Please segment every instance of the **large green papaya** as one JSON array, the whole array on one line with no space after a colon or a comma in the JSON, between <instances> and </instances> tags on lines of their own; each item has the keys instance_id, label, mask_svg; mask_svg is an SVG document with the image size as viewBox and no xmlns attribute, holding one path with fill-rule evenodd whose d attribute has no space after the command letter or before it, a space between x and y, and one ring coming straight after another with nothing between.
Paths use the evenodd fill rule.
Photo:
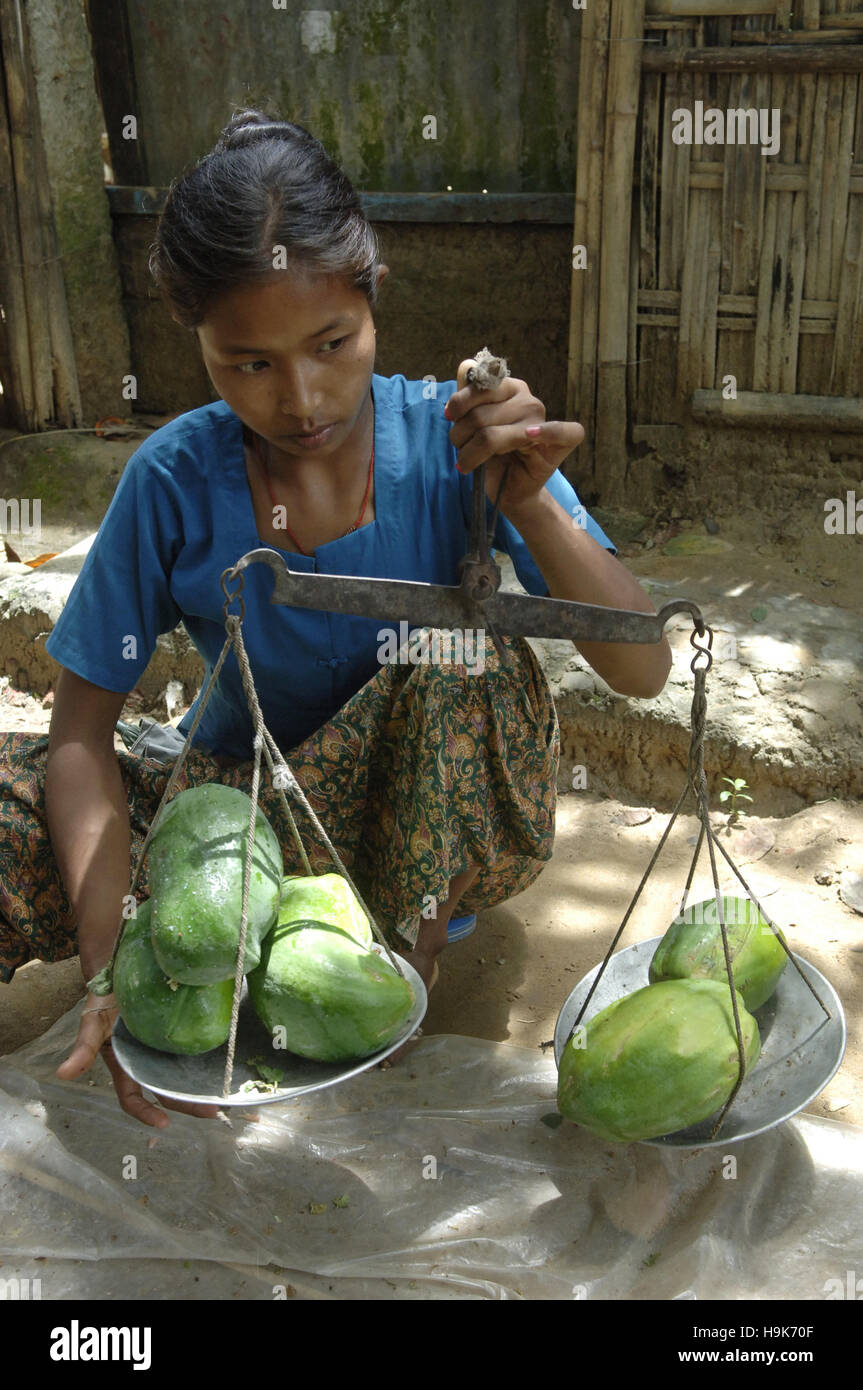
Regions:
<instances>
[{"instance_id":1,"label":"large green papaya","mask_svg":"<svg viewBox=\"0 0 863 1390\"><path fill-rule=\"evenodd\" d=\"M559 1067L558 1106L561 1114L606 1139L624 1143L658 1137L695 1125L718 1110L729 1098L740 1068L729 987L711 980L689 979L651 984L614 1002L586 1023L581 1039L577 1031L564 1048ZM737 996L747 1073L759 1058L761 1045L757 1023Z\"/></svg>"},{"instance_id":2,"label":"large green papaya","mask_svg":"<svg viewBox=\"0 0 863 1390\"><path fill-rule=\"evenodd\" d=\"M120 1014L130 1033L148 1046L174 1054L197 1055L222 1045L229 1037L233 995L233 980L228 980L207 986L173 985L156 961L151 940L151 899L138 905L135 916L126 923L113 966L113 989Z\"/></svg>"},{"instance_id":3,"label":"large green papaya","mask_svg":"<svg viewBox=\"0 0 863 1390\"><path fill-rule=\"evenodd\" d=\"M340 874L333 872L315 876L291 876L283 878L278 913L278 924L283 925L302 920L312 920L339 928L368 949L372 944L373 936L368 918L347 881Z\"/></svg>"},{"instance_id":4,"label":"large green papaya","mask_svg":"<svg viewBox=\"0 0 863 1390\"><path fill-rule=\"evenodd\" d=\"M242 791L215 782L183 791L167 804L149 846L149 889L153 905L151 931L156 960L168 976L184 984L206 985L234 977L239 944L244 870L251 806L250 798ZM245 961L245 973L259 965L261 941L276 921L281 881L284 867L279 842L262 810L257 809L249 895Z\"/></svg>"},{"instance_id":5,"label":"large green papaya","mask_svg":"<svg viewBox=\"0 0 863 1390\"><path fill-rule=\"evenodd\" d=\"M310 920L277 925L264 940L260 966L248 976L249 992L256 1012L271 1033L282 1028L281 1042L288 1051L323 1062L367 1057L385 1047L400 1033L414 1006L414 989L388 962L335 927Z\"/></svg>"},{"instance_id":6,"label":"large green papaya","mask_svg":"<svg viewBox=\"0 0 863 1390\"><path fill-rule=\"evenodd\" d=\"M750 1012L760 1007L773 992L788 960L784 947L753 901L745 898L722 896L722 903L735 989L741 993L746 1007ZM715 897L689 906L672 923L659 944L650 964L649 979L652 983L670 979L704 978L725 982L728 976Z\"/></svg>"}]
</instances>

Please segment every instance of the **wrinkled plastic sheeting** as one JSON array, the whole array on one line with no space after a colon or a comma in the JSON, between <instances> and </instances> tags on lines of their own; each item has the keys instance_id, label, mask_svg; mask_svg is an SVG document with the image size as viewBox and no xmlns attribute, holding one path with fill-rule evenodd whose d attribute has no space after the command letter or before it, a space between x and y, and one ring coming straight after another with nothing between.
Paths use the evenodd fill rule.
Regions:
<instances>
[{"instance_id":1,"label":"wrinkled plastic sheeting","mask_svg":"<svg viewBox=\"0 0 863 1390\"><path fill-rule=\"evenodd\" d=\"M456 1035L423 1038L391 1071L371 1070L344 1084L247 1114L231 1110L231 1124L172 1113L170 1129L158 1133L122 1113L101 1058L89 1076L62 1084L53 1073L76 1037L80 1004L39 1039L0 1061L0 1260L3 1279L40 1279L42 1299L347 1298L374 1299L824 1299L862 1265L863 1129L804 1115L743 1143L689 1151L609 1143L574 1125L544 1123L555 1111L556 1070L549 1054Z\"/></svg>"}]
</instances>

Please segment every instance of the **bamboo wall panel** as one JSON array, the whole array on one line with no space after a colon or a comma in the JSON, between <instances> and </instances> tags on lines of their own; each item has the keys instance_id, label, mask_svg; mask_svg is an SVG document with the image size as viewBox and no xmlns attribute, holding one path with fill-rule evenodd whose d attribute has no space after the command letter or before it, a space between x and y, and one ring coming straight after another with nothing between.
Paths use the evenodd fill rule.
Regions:
<instances>
[{"instance_id":1,"label":"bamboo wall panel","mask_svg":"<svg viewBox=\"0 0 863 1390\"><path fill-rule=\"evenodd\" d=\"M648 0L644 34L654 59L660 34L666 50L745 49L764 65L689 66L643 61L635 171L638 185L632 227L638 242L630 257L629 354L636 359L626 389L631 427L678 424L688 419L694 391L721 389L725 375L734 375L738 391L780 397L863 396L863 79L854 53L863 41L863 9L859 1L772 5L768 14L735 3L696 4L670 0ZM738 108L781 112L781 138L777 155L762 155L760 144L676 145L672 138L672 113L681 107L693 111L696 100L725 111ZM804 39L798 68L783 61L781 46Z\"/></svg>"}]
</instances>

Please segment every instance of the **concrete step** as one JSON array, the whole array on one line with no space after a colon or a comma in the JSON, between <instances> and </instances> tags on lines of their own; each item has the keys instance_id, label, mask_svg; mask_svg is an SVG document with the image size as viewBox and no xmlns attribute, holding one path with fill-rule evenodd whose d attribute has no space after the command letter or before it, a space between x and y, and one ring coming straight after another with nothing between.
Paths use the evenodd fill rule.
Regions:
<instances>
[{"instance_id":1,"label":"concrete step","mask_svg":"<svg viewBox=\"0 0 863 1390\"><path fill-rule=\"evenodd\" d=\"M657 609L674 597L696 602L713 632L713 662L708 675L704 759L712 807L718 811L722 777L745 778L752 801L742 806L760 815L789 813L831 798L849 799L863 796L863 772L859 752L863 739L863 637L858 613L788 594L779 583L759 586L756 605L742 583L736 591L709 574L680 580L643 578ZM562 744L559 790L583 789L669 809L683 790L688 762L693 681L692 619L678 614L665 627L675 659L666 687L656 699L640 700L615 694L566 641L530 639L550 683L559 715ZM57 667L43 647L92 544L92 535L37 568L0 565L0 670L19 689L42 695L55 683ZM159 638L157 649L137 688L149 708L158 706L169 681L181 681L186 704L195 697L203 677L203 663L182 627ZM505 590L520 588L507 556L499 555Z\"/></svg>"},{"instance_id":2,"label":"concrete step","mask_svg":"<svg viewBox=\"0 0 863 1390\"><path fill-rule=\"evenodd\" d=\"M45 650L45 643L65 604L95 537L93 533L34 569L18 564L0 564L0 675L7 675L15 688L43 696L55 683L59 667ZM158 637L156 650L137 688L149 706L157 706L170 680L182 682L186 703L191 703L200 687L205 665L181 625L172 632Z\"/></svg>"},{"instance_id":3,"label":"concrete step","mask_svg":"<svg viewBox=\"0 0 863 1390\"><path fill-rule=\"evenodd\" d=\"M712 808L720 809L721 777L744 778L753 801L741 807L761 815L787 814L824 800L857 798L863 795L860 749L863 742L863 629L857 612L789 595L781 585L760 584L755 605L744 583L730 593L727 579L691 576L684 580L641 579L658 610L671 599L688 598L697 604L713 633L712 664L707 675L704 762ZM694 678L692 670L694 621L686 614L672 617L665 629L675 659L661 695L646 700L617 695L566 642L532 640L554 694L563 738L559 790L586 787L670 810L685 785L689 755Z\"/></svg>"}]
</instances>

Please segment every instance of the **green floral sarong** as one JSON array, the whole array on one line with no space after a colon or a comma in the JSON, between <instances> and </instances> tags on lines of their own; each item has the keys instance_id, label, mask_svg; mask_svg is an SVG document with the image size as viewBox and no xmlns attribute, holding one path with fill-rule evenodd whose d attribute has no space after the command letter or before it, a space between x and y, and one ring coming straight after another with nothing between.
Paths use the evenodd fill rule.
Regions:
<instances>
[{"instance_id":1,"label":"green floral sarong","mask_svg":"<svg viewBox=\"0 0 863 1390\"><path fill-rule=\"evenodd\" d=\"M450 880L474 863L481 871L457 904L460 914L489 908L528 888L552 856L560 737L552 695L535 655L523 638L504 638L509 665L502 667L492 641L486 638L484 671L458 664L387 663L323 726L295 748L281 750L392 947L407 951L414 945L429 897L445 902ZM0 733L0 981L9 982L17 967L32 959L58 961L77 954L77 923L55 860L45 816L44 791L48 735ZM124 750L116 752L129 805L133 866L172 769ZM194 748L187 755L176 790L215 781L251 791L252 763L212 756ZM279 798L263 762L259 802L282 843L286 874L305 872ZM335 867L302 806L291 804L314 872L329 872ZM139 901L148 895L146 863L135 887Z\"/></svg>"}]
</instances>

